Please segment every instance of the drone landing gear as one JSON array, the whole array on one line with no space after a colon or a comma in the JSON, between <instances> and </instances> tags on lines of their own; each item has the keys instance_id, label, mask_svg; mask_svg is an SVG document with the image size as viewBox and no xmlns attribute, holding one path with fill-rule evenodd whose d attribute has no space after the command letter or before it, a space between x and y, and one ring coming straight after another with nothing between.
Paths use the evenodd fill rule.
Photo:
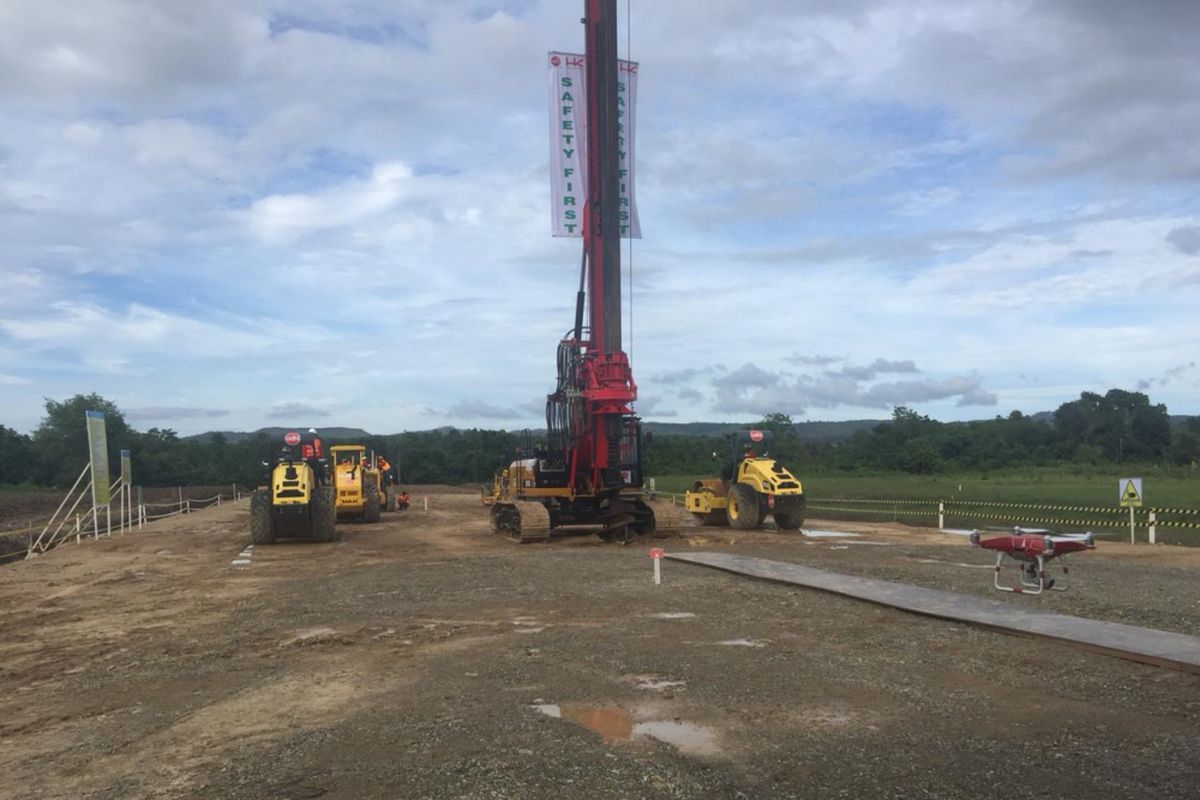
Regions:
<instances>
[{"instance_id":1,"label":"drone landing gear","mask_svg":"<svg viewBox=\"0 0 1200 800\"><path fill-rule=\"evenodd\" d=\"M1046 576L1046 556L1036 555L1033 560L1021 560L1015 559L1018 563L1019 586L1002 586L1000 580L1001 569L1004 559L1011 556L1005 551L997 551L994 571L994 587L1001 591L1037 595L1046 590L1065 591L1069 588L1069 567L1064 556L1059 556L1062 569L1061 579Z\"/></svg>"}]
</instances>

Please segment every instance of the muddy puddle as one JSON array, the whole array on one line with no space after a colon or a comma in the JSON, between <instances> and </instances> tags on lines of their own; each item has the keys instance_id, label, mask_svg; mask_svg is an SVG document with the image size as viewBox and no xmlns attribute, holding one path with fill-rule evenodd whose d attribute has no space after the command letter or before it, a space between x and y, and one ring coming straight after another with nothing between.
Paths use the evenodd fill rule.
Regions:
<instances>
[{"instance_id":1,"label":"muddy puddle","mask_svg":"<svg viewBox=\"0 0 1200 800\"><path fill-rule=\"evenodd\" d=\"M650 738L671 745L684 754L702 756L712 756L720 753L715 732L711 729L694 723L678 720L636 720L633 712L620 707L596 707L550 704L536 704L531 707L542 714L557 719L564 719L586 728L600 735L606 744L618 744L630 742L640 738Z\"/></svg>"}]
</instances>

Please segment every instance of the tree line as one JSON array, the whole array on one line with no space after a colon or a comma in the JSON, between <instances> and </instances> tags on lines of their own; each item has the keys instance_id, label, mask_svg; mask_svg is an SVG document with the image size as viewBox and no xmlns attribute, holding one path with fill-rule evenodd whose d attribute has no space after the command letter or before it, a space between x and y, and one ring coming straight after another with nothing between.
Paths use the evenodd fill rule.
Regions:
<instances>
[{"instance_id":1,"label":"tree line","mask_svg":"<svg viewBox=\"0 0 1200 800\"><path fill-rule=\"evenodd\" d=\"M756 425L773 431L772 453L795 471L865 471L923 473L1000 470L1015 467L1114 463L1195 464L1200 458L1200 417L1173 424L1163 404L1151 404L1146 394L1113 389L1103 395L1085 392L1050 415L1028 416L1016 411L993 419L960 423L942 423L903 407L896 408L891 419L840 441L810 441L798 436L788 415L770 414ZM87 461L85 410L103 411L106 415L112 475L119 474L119 450L130 449L136 484L151 486L239 484L244 487L258 485L263 475L262 461L273 461L282 442L264 433L232 438L220 433L182 439L171 429L133 430L115 404L96 394L46 401L44 418L33 434L25 435L0 425L0 484L68 487ZM360 443L386 456L399 469L402 483L480 483L515 455L521 435L508 431L447 428L368 437L352 442L325 441L329 444ZM646 444L646 475L708 475L729 453L729 440L717 436L659 435Z\"/></svg>"},{"instance_id":2,"label":"tree line","mask_svg":"<svg viewBox=\"0 0 1200 800\"><path fill-rule=\"evenodd\" d=\"M994 419L945 424L903 407L895 408L892 419L838 442L806 442L791 434L791 420L783 414L768 415L761 425L776 431L775 455L788 462L836 471L870 471L927 474L942 472L975 472L1037 466L1075 466L1108 464L1195 465L1200 459L1200 417L1190 417L1173 424L1164 404L1152 404L1146 394L1113 389L1103 394L1083 392L1078 399L1062 404L1053 414L1030 416L1017 411Z\"/></svg>"}]
</instances>

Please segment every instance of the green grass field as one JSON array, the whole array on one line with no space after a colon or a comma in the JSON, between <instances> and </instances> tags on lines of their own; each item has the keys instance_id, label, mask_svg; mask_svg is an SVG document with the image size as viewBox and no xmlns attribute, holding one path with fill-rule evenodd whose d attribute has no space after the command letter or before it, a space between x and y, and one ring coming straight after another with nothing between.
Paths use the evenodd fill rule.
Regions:
<instances>
[{"instance_id":1,"label":"green grass field","mask_svg":"<svg viewBox=\"0 0 1200 800\"><path fill-rule=\"evenodd\" d=\"M985 512L995 516L948 516L947 527L969 527L1010 524L1033 524L1064 530L1094 529L1111 533L1129 529L1123 512L1118 509L1118 480L1122 477L1143 477L1146 506L1200 509L1200 475L1185 471L1166 472L1144 467L1129 469L1128 473L1071 471L1062 469L1026 470L1001 473L921 476L898 473L869 475L825 473L800 476L810 503L817 505L833 500L850 498L967 501L1113 508L1108 513L995 509ZM857 512L813 511L812 517L903 522L920 525L936 525L936 506L926 506L918 510L907 506L865 505ZM1200 530L1161 525L1157 537L1159 542L1200 545ZM656 479L656 489L666 492L683 492L694 482L693 476L666 476ZM1200 523L1200 516L1161 515L1160 519ZM1138 513L1138 539L1146 539L1145 514ZM1027 519L1017 519L1016 514L1025 514Z\"/></svg>"},{"instance_id":2,"label":"green grass field","mask_svg":"<svg viewBox=\"0 0 1200 800\"><path fill-rule=\"evenodd\" d=\"M910 475L899 473L870 475L800 474L807 495L814 499L845 498L865 498L990 501L1089 506L1117 506L1117 481L1123 477L1139 476L1144 478L1144 501L1148 506L1200 508L1200 474L1156 474L1150 470L1133 468L1127 473L1114 472L1085 474L1059 470L1022 471L1009 473L949 475ZM696 480L694 476L664 476L656 479L658 491L683 492Z\"/></svg>"}]
</instances>

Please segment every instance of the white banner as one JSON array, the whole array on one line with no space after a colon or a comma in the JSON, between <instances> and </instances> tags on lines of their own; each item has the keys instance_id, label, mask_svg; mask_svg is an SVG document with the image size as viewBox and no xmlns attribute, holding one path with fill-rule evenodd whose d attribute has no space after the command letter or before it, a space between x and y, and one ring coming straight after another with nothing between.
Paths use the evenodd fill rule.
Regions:
<instances>
[{"instance_id":1,"label":"white banner","mask_svg":"<svg viewBox=\"0 0 1200 800\"><path fill-rule=\"evenodd\" d=\"M587 112L585 70L585 55L551 52L549 56L550 158L553 235L557 237L582 237L583 209L587 198L586 153L586 130ZM634 182L637 83L638 63L620 60L618 64L618 89L617 106L618 122L620 235L624 238L641 238Z\"/></svg>"}]
</instances>

